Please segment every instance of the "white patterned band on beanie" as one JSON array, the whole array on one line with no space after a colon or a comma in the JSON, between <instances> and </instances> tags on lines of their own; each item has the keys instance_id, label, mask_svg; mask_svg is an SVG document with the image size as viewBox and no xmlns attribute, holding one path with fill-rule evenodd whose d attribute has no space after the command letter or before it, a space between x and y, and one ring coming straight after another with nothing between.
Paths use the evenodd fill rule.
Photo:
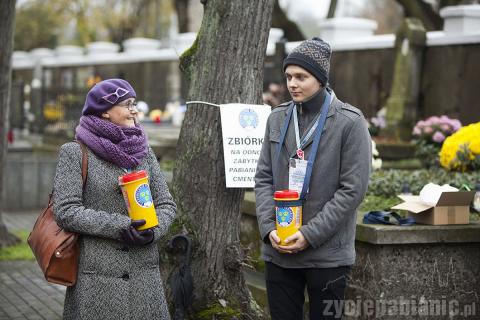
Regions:
<instances>
[{"instance_id":1,"label":"white patterned band on beanie","mask_svg":"<svg viewBox=\"0 0 480 320\"><path fill-rule=\"evenodd\" d=\"M304 41L291 52L283 62L283 66L284 72L288 65L297 65L305 69L318 79L324 87L328 83L331 52L331 48L328 43L317 37L313 38L313 39Z\"/></svg>"}]
</instances>

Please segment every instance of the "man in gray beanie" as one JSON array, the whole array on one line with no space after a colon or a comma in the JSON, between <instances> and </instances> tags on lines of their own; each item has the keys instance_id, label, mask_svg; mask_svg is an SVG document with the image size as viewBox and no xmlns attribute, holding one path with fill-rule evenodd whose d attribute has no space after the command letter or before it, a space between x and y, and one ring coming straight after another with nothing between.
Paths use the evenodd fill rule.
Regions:
<instances>
[{"instance_id":1,"label":"man in gray beanie","mask_svg":"<svg viewBox=\"0 0 480 320\"><path fill-rule=\"evenodd\" d=\"M255 177L256 210L260 233L263 241L262 256L266 263L265 274L271 319L292 320L303 319L304 292L306 287L309 297L310 319L342 319L343 304L347 273L355 261L355 240L356 212L366 193L371 165L371 139L367 129L366 121L360 110L339 100L328 86L331 51L329 44L317 37L303 42L290 53L284 61L283 67L292 100L276 107L269 117ZM290 190L289 195L298 195L299 201L279 201L280 190ZM301 206L302 214L295 216L294 207ZM304 220L296 226L297 216ZM285 235L287 229L293 231Z\"/></svg>"}]
</instances>

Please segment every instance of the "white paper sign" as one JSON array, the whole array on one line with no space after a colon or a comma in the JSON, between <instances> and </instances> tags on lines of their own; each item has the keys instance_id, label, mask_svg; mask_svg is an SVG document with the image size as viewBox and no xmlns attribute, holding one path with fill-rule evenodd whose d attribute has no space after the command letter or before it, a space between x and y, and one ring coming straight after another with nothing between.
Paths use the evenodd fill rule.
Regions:
<instances>
[{"instance_id":1,"label":"white paper sign","mask_svg":"<svg viewBox=\"0 0 480 320\"><path fill-rule=\"evenodd\" d=\"M271 111L271 107L264 105L229 104L220 105L223 142L225 166L226 184L226 188L254 188L254 177L264 137L267 119Z\"/></svg>"}]
</instances>

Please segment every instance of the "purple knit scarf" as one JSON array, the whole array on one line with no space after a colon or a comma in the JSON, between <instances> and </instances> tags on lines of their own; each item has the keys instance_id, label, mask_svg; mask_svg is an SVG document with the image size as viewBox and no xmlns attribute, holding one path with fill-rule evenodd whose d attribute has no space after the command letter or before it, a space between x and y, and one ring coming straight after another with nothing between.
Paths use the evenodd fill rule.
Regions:
<instances>
[{"instance_id":1,"label":"purple knit scarf","mask_svg":"<svg viewBox=\"0 0 480 320\"><path fill-rule=\"evenodd\" d=\"M90 115L88 116L82 116L76 130L76 139L84 144L91 149L94 154L103 159L123 168L133 168L137 166L148 153L148 145L146 135L142 128L137 125L134 127L121 127L108 121L95 116Z\"/></svg>"}]
</instances>

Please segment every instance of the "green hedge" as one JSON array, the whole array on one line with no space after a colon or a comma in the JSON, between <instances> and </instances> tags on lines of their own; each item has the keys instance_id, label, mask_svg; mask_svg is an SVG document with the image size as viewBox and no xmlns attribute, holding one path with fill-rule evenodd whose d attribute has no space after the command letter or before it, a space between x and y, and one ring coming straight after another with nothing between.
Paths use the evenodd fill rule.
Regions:
<instances>
[{"instance_id":1,"label":"green hedge","mask_svg":"<svg viewBox=\"0 0 480 320\"><path fill-rule=\"evenodd\" d=\"M403 201L397 197L387 197L372 195L367 195L364 199L359 208L359 214L362 214L362 218L364 213L373 210L382 210L389 211L391 207L397 205Z\"/></svg>"},{"instance_id":2,"label":"green hedge","mask_svg":"<svg viewBox=\"0 0 480 320\"><path fill-rule=\"evenodd\" d=\"M458 172L451 172L438 168L433 169L403 170L389 169L391 170L378 170L373 172L371 177L367 194L372 195L388 197L393 197L401 192L403 183L406 182L410 185L411 190L413 194L418 194L424 185L431 182L441 185L446 184L459 188L465 184L466 185L473 190L475 186L476 182L480 182L480 171L464 173Z\"/></svg>"}]
</instances>

